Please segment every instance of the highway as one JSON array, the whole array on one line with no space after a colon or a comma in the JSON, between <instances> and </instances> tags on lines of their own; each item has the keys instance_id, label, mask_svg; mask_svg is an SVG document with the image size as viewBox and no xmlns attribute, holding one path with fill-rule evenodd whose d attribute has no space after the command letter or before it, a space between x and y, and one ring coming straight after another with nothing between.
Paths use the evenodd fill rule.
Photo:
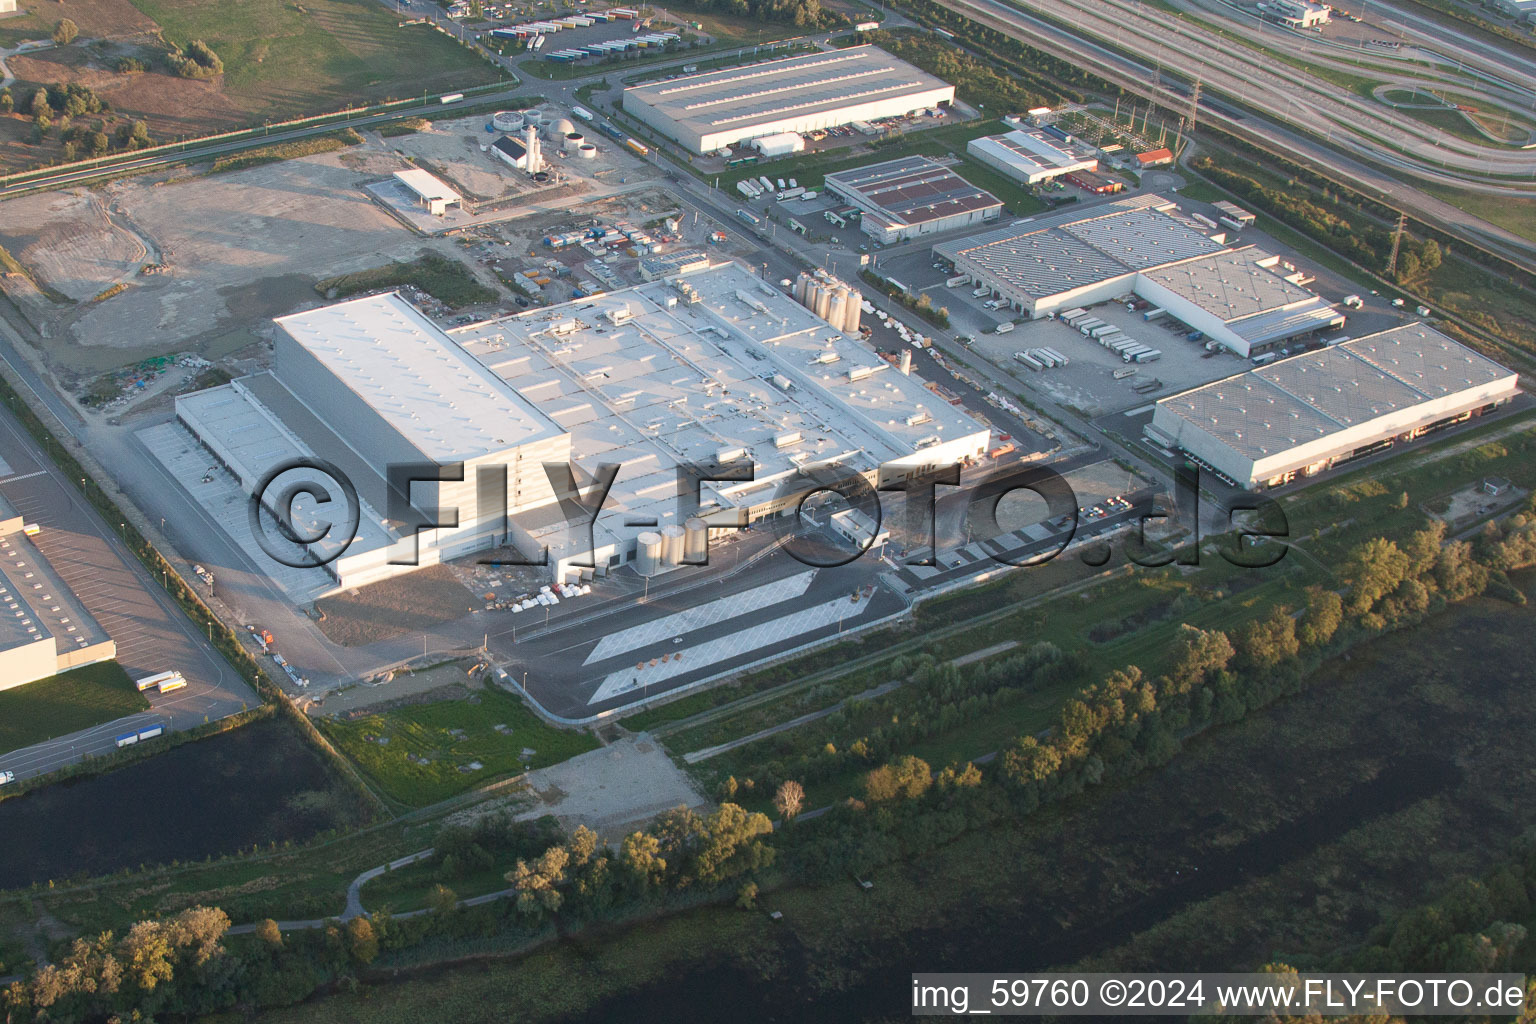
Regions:
<instances>
[{"instance_id":1,"label":"highway","mask_svg":"<svg viewBox=\"0 0 1536 1024\"><path fill-rule=\"evenodd\" d=\"M1367 163L1362 159L1385 160L1380 149L1327 134L1322 140L1303 131L1290 129L1258 116L1245 116L1203 100L1198 120L1256 141L1291 158L1309 164L1440 229L1516 263L1528 263L1536 254L1536 243L1469 213ZM996 0L954 0L954 8L973 20L1027 44L1075 60L1128 91L1175 111L1190 108L1187 92L1164 83L1162 69L1174 70L1193 80L1208 73L1208 65L1160 42L1138 60L1115 49L1113 29L1108 32L1108 45L1079 35L1046 19ZM1303 116L1286 112L1293 100L1287 92L1240 86L1233 97L1281 120L1306 123ZM1360 160L1333 147L1335 143L1359 154ZM1460 186L1461 180L1444 175Z\"/></svg>"}]
</instances>

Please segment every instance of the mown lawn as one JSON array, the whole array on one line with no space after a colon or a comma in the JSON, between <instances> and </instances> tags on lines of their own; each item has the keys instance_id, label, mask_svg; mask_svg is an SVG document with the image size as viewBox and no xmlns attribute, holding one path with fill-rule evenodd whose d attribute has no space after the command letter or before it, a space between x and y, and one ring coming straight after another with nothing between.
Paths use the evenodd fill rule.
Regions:
<instances>
[{"instance_id":1,"label":"mown lawn","mask_svg":"<svg viewBox=\"0 0 1536 1024\"><path fill-rule=\"evenodd\" d=\"M494 82L499 76L495 69L449 37L428 26L399 27L396 16L374 0L305 0L304 4L272 0L245 0L239 4L213 0L133 0L134 6L159 24L168 40L182 46L200 38L217 52L224 63L223 91L254 117L279 117L337 108L350 102L409 96Z\"/></svg>"},{"instance_id":2,"label":"mown lawn","mask_svg":"<svg viewBox=\"0 0 1536 1024\"><path fill-rule=\"evenodd\" d=\"M149 701L139 693L125 671L114 661L92 665L0 692L0 751L10 751L146 710L150 707Z\"/></svg>"},{"instance_id":3,"label":"mown lawn","mask_svg":"<svg viewBox=\"0 0 1536 1024\"><path fill-rule=\"evenodd\" d=\"M556 729L542 722L515 697L490 687L459 698L403 707L348 721L316 718L317 726L392 799L412 807L426 806L520 769L546 767L598 746L590 734ZM525 747L535 752L525 762L520 755ZM461 770L476 761L483 766L473 771ZM499 724L509 727L505 735L493 728ZM411 754L427 763L410 760Z\"/></svg>"}]
</instances>

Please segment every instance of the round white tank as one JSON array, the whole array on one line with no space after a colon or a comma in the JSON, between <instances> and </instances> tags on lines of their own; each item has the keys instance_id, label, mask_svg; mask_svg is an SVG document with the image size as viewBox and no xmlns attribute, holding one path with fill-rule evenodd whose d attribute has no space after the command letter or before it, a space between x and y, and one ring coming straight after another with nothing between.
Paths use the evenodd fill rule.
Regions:
<instances>
[{"instance_id":1,"label":"round white tank","mask_svg":"<svg viewBox=\"0 0 1536 1024\"><path fill-rule=\"evenodd\" d=\"M639 534L637 538L635 569L643 576L652 576L660 571L662 555L662 538L660 534L647 531Z\"/></svg>"},{"instance_id":2,"label":"round white tank","mask_svg":"<svg viewBox=\"0 0 1536 1024\"><path fill-rule=\"evenodd\" d=\"M584 135L578 132L574 132L565 133L563 144L564 152L571 153L578 151L581 146L585 141Z\"/></svg>"},{"instance_id":3,"label":"round white tank","mask_svg":"<svg viewBox=\"0 0 1536 1024\"><path fill-rule=\"evenodd\" d=\"M685 532L683 528L674 524L662 528L661 535L663 545L662 554L663 563L668 566L678 566L683 558Z\"/></svg>"},{"instance_id":4,"label":"round white tank","mask_svg":"<svg viewBox=\"0 0 1536 1024\"><path fill-rule=\"evenodd\" d=\"M691 518L685 523L684 554L684 560L689 563L697 563L702 564L707 556L708 525L701 519Z\"/></svg>"},{"instance_id":5,"label":"round white tank","mask_svg":"<svg viewBox=\"0 0 1536 1024\"><path fill-rule=\"evenodd\" d=\"M576 128L568 118L561 117L553 120L549 124L551 132L558 135L562 135L575 132Z\"/></svg>"},{"instance_id":6,"label":"round white tank","mask_svg":"<svg viewBox=\"0 0 1536 1024\"><path fill-rule=\"evenodd\" d=\"M544 124L545 118L544 114L536 110L531 110L524 113L525 123L537 126Z\"/></svg>"},{"instance_id":7,"label":"round white tank","mask_svg":"<svg viewBox=\"0 0 1536 1024\"><path fill-rule=\"evenodd\" d=\"M588 160L595 159L598 151L596 146L590 143L582 143L577 150L577 154L579 158Z\"/></svg>"},{"instance_id":8,"label":"round white tank","mask_svg":"<svg viewBox=\"0 0 1536 1024\"><path fill-rule=\"evenodd\" d=\"M521 129L524 124L524 115L517 111L498 111L493 116L492 122L495 129L504 132L513 132Z\"/></svg>"}]
</instances>

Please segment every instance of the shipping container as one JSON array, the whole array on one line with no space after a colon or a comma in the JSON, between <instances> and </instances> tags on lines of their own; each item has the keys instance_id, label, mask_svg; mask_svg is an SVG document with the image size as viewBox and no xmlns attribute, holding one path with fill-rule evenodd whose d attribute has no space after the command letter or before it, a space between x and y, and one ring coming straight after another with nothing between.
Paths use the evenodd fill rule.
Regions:
<instances>
[{"instance_id":1,"label":"shipping container","mask_svg":"<svg viewBox=\"0 0 1536 1024\"><path fill-rule=\"evenodd\" d=\"M1119 329L1111 325L1105 324L1098 327L1092 328L1089 332L1089 337L1096 339L1115 332Z\"/></svg>"},{"instance_id":2,"label":"shipping container","mask_svg":"<svg viewBox=\"0 0 1536 1024\"><path fill-rule=\"evenodd\" d=\"M1166 309L1159 307L1155 307L1144 312L1143 317L1144 321L1149 322L1156 320L1166 315Z\"/></svg>"},{"instance_id":3,"label":"shipping container","mask_svg":"<svg viewBox=\"0 0 1536 1024\"><path fill-rule=\"evenodd\" d=\"M1059 318L1065 321L1075 318L1079 318L1087 315L1087 310L1080 307L1076 307L1063 311L1057 315Z\"/></svg>"},{"instance_id":4,"label":"shipping container","mask_svg":"<svg viewBox=\"0 0 1536 1024\"><path fill-rule=\"evenodd\" d=\"M1151 349L1140 353L1134 357L1133 361L1137 363L1146 363L1155 361L1161 357L1161 351L1156 349Z\"/></svg>"},{"instance_id":5,"label":"shipping container","mask_svg":"<svg viewBox=\"0 0 1536 1024\"><path fill-rule=\"evenodd\" d=\"M1069 359L1053 348L1046 348L1041 350L1052 357L1059 365L1064 367L1069 365Z\"/></svg>"}]
</instances>

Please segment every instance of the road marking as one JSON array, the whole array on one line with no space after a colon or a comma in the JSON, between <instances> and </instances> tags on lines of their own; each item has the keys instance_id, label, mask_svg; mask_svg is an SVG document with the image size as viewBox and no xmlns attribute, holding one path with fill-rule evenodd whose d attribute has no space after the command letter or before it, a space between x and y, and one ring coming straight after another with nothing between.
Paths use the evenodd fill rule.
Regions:
<instances>
[{"instance_id":1,"label":"road marking","mask_svg":"<svg viewBox=\"0 0 1536 1024\"><path fill-rule=\"evenodd\" d=\"M799 598L805 594L815 576L815 570L808 570L789 577L628 628L603 637L583 663L590 664L622 655L634 650L754 612L770 606Z\"/></svg>"},{"instance_id":2,"label":"road marking","mask_svg":"<svg viewBox=\"0 0 1536 1024\"><path fill-rule=\"evenodd\" d=\"M748 627L731 634L646 662L643 667L625 669L608 674L587 703L591 705L631 691L648 687L685 673L690 673L824 628L835 623L854 622L869 607L868 602L854 603L846 596Z\"/></svg>"}]
</instances>

